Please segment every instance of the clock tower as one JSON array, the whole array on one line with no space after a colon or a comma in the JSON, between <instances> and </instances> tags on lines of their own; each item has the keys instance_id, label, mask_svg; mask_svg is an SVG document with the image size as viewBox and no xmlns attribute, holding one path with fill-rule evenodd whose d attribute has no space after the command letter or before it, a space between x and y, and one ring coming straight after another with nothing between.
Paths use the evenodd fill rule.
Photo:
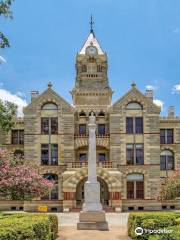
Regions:
<instances>
[{"instance_id":1,"label":"clock tower","mask_svg":"<svg viewBox=\"0 0 180 240\"><path fill-rule=\"evenodd\" d=\"M76 79L74 88L71 92L74 106L78 107L82 106L84 109L85 105L90 106L99 106L103 107L111 105L112 91L109 85L107 73L108 67L107 59L107 55L102 49L94 33L92 26L93 23L91 18L91 27L90 32L81 50L77 53L76 60Z\"/></svg>"}]
</instances>

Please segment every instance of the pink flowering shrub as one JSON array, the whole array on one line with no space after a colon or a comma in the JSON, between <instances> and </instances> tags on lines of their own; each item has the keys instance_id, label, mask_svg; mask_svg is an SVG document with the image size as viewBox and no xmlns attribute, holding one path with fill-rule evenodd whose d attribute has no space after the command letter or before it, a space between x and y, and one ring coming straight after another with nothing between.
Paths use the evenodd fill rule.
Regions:
<instances>
[{"instance_id":1,"label":"pink flowering shrub","mask_svg":"<svg viewBox=\"0 0 180 240\"><path fill-rule=\"evenodd\" d=\"M14 157L6 151L0 149L0 195L4 196L6 199L15 200L31 200L38 197L45 196L53 186L53 182L43 178L32 166L30 166L23 164L22 159L18 158L19 157Z\"/></svg>"},{"instance_id":2,"label":"pink flowering shrub","mask_svg":"<svg viewBox=\"0 0 180 240\"><path fill-rule=\"evenodd\" d=\"M176 198L180 198L180 169L179 169L175 171L174 172L171 176L172 177L167 178L164 184L162 185L160 193L160 196L159 196L161 200L172 200Z\"/></svg>"}]
</instances>

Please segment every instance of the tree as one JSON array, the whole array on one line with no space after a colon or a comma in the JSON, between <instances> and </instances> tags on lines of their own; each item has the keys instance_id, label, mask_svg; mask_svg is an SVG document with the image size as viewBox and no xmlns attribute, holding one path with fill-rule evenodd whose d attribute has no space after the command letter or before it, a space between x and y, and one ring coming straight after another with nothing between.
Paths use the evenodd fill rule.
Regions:
<instances>
[{"instance_id":1,"label":"tree","mask_svg":"<svg viewBox=\"0 0 180 240\"><path fill-rule=\"evenodd\" d=\"M17 107L16 105L12 103L7 101L6 102L2 102L0 99L0 128L3 128L1 129L7 132L13 127L15 120L17 112Z\"/></svg>"},{"instance_id":2,"label":"tree","mask_svg":"<svg viewBox=\"0 0 180 240\"><path fill-rule=\"evenodd\" d=\"M53 186L53 182L43 178L32 166L24 164L22 158L16 157L4 150L0 149L0 194L4 197L2 198L13 200L31 200L35 198L47 195L49 191Z\"/></svg>"},{"instance_id":3,"label":"tree","mask_svg":"<svg viewBox=\"0 0 180 240\"><path fill-rule=\"evenodd\" d=\"M11 18L12 20L12 14L11 7L13 0L1 0L0 3L0 16L3 16L7 18ZM10 45L7 37L0 31L0 48L10 47Z\"/></svg>"},{"instance_id":4,"label":"tree","mask_svg":"<svg viewBox=\"0 0 180 240\"><path fill-rule=\"evenodd\" d=\"M160 193L160 199L163 200L173 200L177 198L180 198L180 169L179 169L175 171L174 172L171 176L172 177L167 178L164 184L162 185Z\"/></svg>"}]
</instances>

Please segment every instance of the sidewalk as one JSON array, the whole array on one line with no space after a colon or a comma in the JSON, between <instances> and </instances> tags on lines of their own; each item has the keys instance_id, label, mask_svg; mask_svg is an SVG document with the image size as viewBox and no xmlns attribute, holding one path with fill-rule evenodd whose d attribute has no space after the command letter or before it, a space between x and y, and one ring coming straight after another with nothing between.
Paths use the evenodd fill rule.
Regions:
<instances>
[{"instance_id":1,"label":"sidewalk","mask_svg":"<svg viewBox=\"0 0 180 240\"><path fill-rule=\"evenodd\" d=\"M84 230L77 230L76 227L78 221L79 213L60 213L59 215L58 213L59 223L59 239L57 240L127 240L129 239L127 235L127 229L128 213L106 213L106 218L108 222L109 226L109 231Z\"/></svg>"}]
</instances>

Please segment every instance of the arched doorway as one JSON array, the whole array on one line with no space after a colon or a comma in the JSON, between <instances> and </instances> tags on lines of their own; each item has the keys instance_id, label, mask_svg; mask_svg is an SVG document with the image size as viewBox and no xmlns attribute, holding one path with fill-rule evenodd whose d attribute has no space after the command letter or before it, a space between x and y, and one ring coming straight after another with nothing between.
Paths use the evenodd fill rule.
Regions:
<instances>
[{"instance_id":1,"label":"arched doorway","mask_svg":"<svg viewBox=\"0 0 180 240\"><path fill-rule=\"evenodd\" d=\"M102 178L98 177L97 179L100 184L100 200L103 206L108 206L109 204L109 195L108 186L107 184ZM78 184L76 188L76 204L77 206L81 206L83 204L84 200L84 184L87 180L87 176L86 178L82 179Z\"/></svg>"}]
</instances>

